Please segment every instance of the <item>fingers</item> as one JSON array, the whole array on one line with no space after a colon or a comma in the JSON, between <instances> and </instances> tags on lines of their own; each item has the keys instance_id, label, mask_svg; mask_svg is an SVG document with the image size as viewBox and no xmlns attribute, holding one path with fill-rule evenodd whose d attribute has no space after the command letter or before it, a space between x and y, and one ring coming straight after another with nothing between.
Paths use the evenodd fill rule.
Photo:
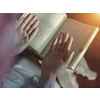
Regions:
<instances>
[{"instance_id":1,"label":"fingers","mask_svg":"<svg viewBox=\"0 0 100 100\"><path fill-rule=\"evenodd\" d=\"M63 33L60 33L60 35L57 42L56 49L57 50L59 50L62 42L63 37Z\"/></svg>"},{"instance_id":2,"label":"fingers","mask_svg":"<svg viewBox=\"0 0 100 100\"><path fill-rule=\"evenodd\" d=\"M70 51L73 40L73 37L71 35L70 38L68 33L63 34L65 33L60 33L60 35L57 42L56 49L54 50L63 51L61 52L66 52Z\"/></svg>"},{"instance_id":3,"label":"fingers","mask_svg":"<svg viewBox=\"0 0 100 100\"><path fill-rule=\"evenodd\" d=\"M67 41L63 51L65 52L69 52L70 51L73 40L73 38L74 37L70 36Z\"/></svg>"},{"instance_id":4,"label":"fingers","mask_svg":"<svg viewBox=\"0 0 100 100\"><path fill-rule=\"evenodd\" d=\"M36 20L35 21L27 31L27 34L30 34L33 30L39 23L40 21L38 19Z\"/></svg>"},{"instance_id":5,"label":"fingers","mask_svg":"<svg viewBox=\"0 0 100 100\"><path fill-rule=\"evenodd\" d=\"M31 33L30 35L29 33L29 40L31 41L35 36L38 31L38 30L37 26Z\"/></svg>"},{"instance_id":6,"label":"fingers","mask_svg":"<svg viewBox=\"0 0 100 100\"><path fill-rule=\"evenodd\" d=\"M24 39L25 43L29 44L30 42L35 36L38 31L38 30L37 26L32 32L30 35L26 35L26 37Z\"/></svg>"},{"instance_id":7,"label":"fingers","mask_svg":"<svg viewBox=\"0 0 100 100\"><path fill-rule=\"evenodd\" d=\"M55 38L52 43L51 48L50 46L50 50L55 50L56 49L56 45L58 40L58 38Z\"/></svg>"},{"instance_id":8,"label":"fingers","mask_svg":"<svg viewBox=\"0 0 100 100\"><path fill-rule=\"evenodd\" d=\"M23 30L27 31L37 18L37 16L33 16L29 22L27 23L23 29Z\"/></svg>"},{"instance_id":9,"label":"fingers","mask_svg":"<svg viewBox=\"0 0 100 100\"><path fill-rule=\"evenodd\" d=\"M74 51L70 51L72 52L68 53L68 56L67 54L64 60L68 65L71 61L73 57L74 53Z\"/></svg>"},{"instance_id":10,"label":"fingers","mask_svg":"<svg viewBox=\"0 0 100 100\"><path fill-rule=\"evenodd\" d=\"M31 14L27 15L26 17L23 21L19 27L20 29L24 31L24 33L25 33L29 34L33 31L36 26L37 28L38 23L39 25L39 19L38 21L37 16L33 16L33 18ZM25 34L23 35L27 36Z\"/></svg>"},{"instance_id":11,"label":"fingers","mask_svg":"<svg viewBox=\"0 0 100 100\"><path fill-rule=\"evenodd\" d=\"M21 24L20 27L22 30L24 28L31 18L33 16L30 14L28 14Z\"/></svg>"},{"instance_id":12,"label":"fingers","mask_svg":"<svg viewBox=\"0 0 100 100\"><path fill-rule=\"evenodd\" d=\"M50 50L57 50L63 52L67 52L68 53L70 51L73 40L73 37L71 35L69 38L69 35L66 31L65 35L64 33L60 33L58 40L56 37L54 40L51 46Z\"/></svg>"},{"instance_id":13,"label":"fingers","mask_svg":"<svg viewBox=\"0 0 100 100\"><path fill-rule=\"evenodd\" d=\"M18 31L23 39L25 39L25 41L31 41L38 31L37 25L39 24L39 19L38 21L37 16L33 16L32 18L32 14L28 14L24 19L20 25Z\"/></svg>"},{"instance_id":14,"label":"fingers","mask_svg":"<svg viewBox=\"0 0 100 100\"><path fill-rule=\"evenodd\" d=\"M66 32L63 36L62 41L60 48L60 51L63 51L67 41L69 36L70 35Z\"/></svg>"}]
</instances>

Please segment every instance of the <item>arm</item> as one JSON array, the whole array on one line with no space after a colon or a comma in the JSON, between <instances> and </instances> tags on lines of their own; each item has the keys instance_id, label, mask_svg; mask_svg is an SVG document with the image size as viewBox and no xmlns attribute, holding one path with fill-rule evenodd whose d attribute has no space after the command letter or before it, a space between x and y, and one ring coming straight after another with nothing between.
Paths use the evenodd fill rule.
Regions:
<instances>
[{"instance_id":1,"label":"arm","mask_svg":"<svg viewBox=\"0 0 100 100\"><path fill-rule=\"evenodd\" d=\"M40 88L41 87L45 87L46 83L44 82L49 82L48 85L50 87L55 87L53 86L52 86L52 83L54 86L54 83L56 79L57 74L58 74L62 71L66 69L71 61L74 54L74 51L70 51L73 40L73 37L70 36L70 38L68 33L63 34L65 33L61 33L59 37L60 38L55 38L51 46L49 51L44 58L42 64L42 71L39 83ZM51 81L51 84L50 83Z\"/></svg>"},{"instance_id":2,"label":"arm","mask_svg":"<svg viewBox=\"0 0 100 100\"><path fill-rule=\"evenodd\" d=\"M5 81L6 80L8 75L7 73L11 70L9 69L11 65L14 60L14 58L12 58L19 54L23 52L26 48L30 42L34 37L36 34L38 30L37 26L39 23L39 19L38 21L37 16L33 16L33 18L31 14L28 15L27 15L19 26L16 30L14 30L14 26L16 29L17 24L18 24L16 19L16 25L13 25L13 22L12 22L15 17L13 18L13 16L11 16L11 19L8 20L7 18L9 18L10 16L5 15L2 17L4 17L3 21L4 21L3 23L5 24L0 25L4 27L2 30L4 30L0 33L2 33L1 36L1 46L4 45L5 45L5 47L1 49L0 55L1 53L0 59L1 57L0 61L1 59L0 67L1 65L0 72L1 70L0 75L0 87L2 87L3 83L3 77ZM11 84L14 83L14 82L20 80L18 79L19 80L10 79L12 80L8 79L9 80L7 85L9 86L9 82L11 82ZM17 76L15 77L20 77L18 78L22 77L19 73L16 73ZM11 73L15 72L12 69ZM19 19L19 21L21 20L23 19ZM16 84L20 84L18 83L20 82L16 83ZM23 79L22 82L20 83L23 83ZM11 78L10 75L9 78ZM8 15L10 15L9 13ZM4 60L2 60L3 58ZM3 63L1 62L3 61ZM7 77L6 75L7 74Z\"/></svg>"}]
</instances>

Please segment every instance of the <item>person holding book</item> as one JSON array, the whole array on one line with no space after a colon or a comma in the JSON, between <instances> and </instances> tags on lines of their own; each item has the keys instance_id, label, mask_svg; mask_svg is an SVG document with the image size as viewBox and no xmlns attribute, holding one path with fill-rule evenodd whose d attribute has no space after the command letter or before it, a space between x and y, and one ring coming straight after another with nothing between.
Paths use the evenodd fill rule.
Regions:
<instances>
[{"instance_id":1,"label":"person holding book","mask_svg":"<svg viewBox=\"0 0 100 100\"><path fill-rule=\"evenodd\" d=\"M56 37L53 42L48 52L45 57L44 56L43 62L41 66L42 66L42 72L38 85L37 83L37 87L46 87L51 88L49 87L54 87L54 83L56 79L57 74L66 69L70 63L72 58L74 54L74 51L70 51L73 40L73 37L69 36L69 34L67 33L61 33L58 39L57 37ZM30 42L34 37L36 34L38 30L37 26L39 23L39 19L38 21L37 16L33 16L33 18L31 14L29 14L18 27L17 31L17 35L15 40L16 50L17 51L13 52L13 56L15 56L23 52L26 48ZM31 81L32 84L34 84L34 79L33 82ZM6 87L6 83L4 87ZM21 80L23 80L22 77Z\"/></svg>"},{"instance_id":2,"label":"person holding book","mask_svg":"<svg viewBox=\"0 0 100 100\"><path fill-rule=\"evenodd\" d=\"M32 40L27 49L31 49L32 53L33 52L40 57L44 58L44 59L49 57L45 57L45 56L48 51L52 41L55 37L59 37L60 39L59 34L62 32L66 33L65 32L67 31L72 37L73 35L74 41L71 50L76 52L75 53L74 56L71 62L68 67L69 68L73 70L75 70L79 62L88 48L91 43L96 35L99 29L98 27L93 26L85 24L70 18L67 18L67 14L61 13L34 13L31 15L37 15L39 20L42 22L38 25L39 29L38 33L34 39ZM62 76L64 76L64 74L64 73L68 73L64 70L63 74L58 74L57 76L58 80L63 87L66 87L66 82L62 82L67 79L65 78L67 77L63 78L62 80ZM22 18L26 16L28 14L24 14L20 17ZM43 77L46 76L50 76L51 74L49 75L42 75ZM62 35L65 37L65 34ZM61 43L61 45L63 45L62 42ZM69 43L71 46L71 42ZM72 42L73 39L71 39ZM50 58L49 62L51 60ZM43 71L42 74L44 73ZM61 41L62 39L63 39L62 37ZM68 39L70 40L70 38ZM65 76L67 75L65 74ZM46 61L45 62L46 64Z\"/></svg>"}]
</instances>

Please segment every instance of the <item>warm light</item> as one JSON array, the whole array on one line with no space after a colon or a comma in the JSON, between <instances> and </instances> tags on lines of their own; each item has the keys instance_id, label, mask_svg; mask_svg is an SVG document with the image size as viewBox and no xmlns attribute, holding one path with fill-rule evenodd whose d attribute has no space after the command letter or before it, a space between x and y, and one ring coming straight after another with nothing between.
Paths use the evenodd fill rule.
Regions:
<instances>
[{"instance_id":1,"label":"warm light","mask_svg":"<svg viewBox=\"0 0 100 100\"><path fill-rule=\"evenodd\" d=\"M100 16L100 13L97 13L98 16Z\"/></svg>"},{"instance_id":2,"label":"warm light","mask_svg":"<svg viewBox=\"0 0 100 100\"><path fill-rule=\"evenodd\" d=\"M96 20L100 20L100 13L93 13L94 17Z\"/></svg>"}]
</instances>

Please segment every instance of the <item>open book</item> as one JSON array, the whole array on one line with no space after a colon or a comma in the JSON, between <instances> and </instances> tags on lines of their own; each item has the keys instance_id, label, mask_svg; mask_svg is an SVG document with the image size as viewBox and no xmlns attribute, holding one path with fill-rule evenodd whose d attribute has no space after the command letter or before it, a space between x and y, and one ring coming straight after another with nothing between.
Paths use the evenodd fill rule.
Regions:
<instances>
[{"instance_id":1,"label":"open book","mask_svg":"<svg viewBox=\"0 0 100 100\"><path fill-rule=\"evenodd\" d=\"M100 28L84 24L75 20L68 18L67 19L67 15L63 13L33 13L33 15L37 15L39 20L40 20L40 22L38 26L39 30L35 37L34 38L29 45L28 48L30 50L36 54L43 58L45 56L49 49L52 42L55 37L58 37L61 32L67 32L72 36L73 36L74 41L73 42L71 50L75 51L74 57L73 58L68 68L73 69L71 70L75 70L75 69L77 66L79 62L85 53L91 43L96 35L99 29ZM23 14L21 17L22 20L23 18L23 17L27 16L27 14ZM19 24L20 26L20 23L23 21L20 21Z\"/></svg>"}]
</instances>

